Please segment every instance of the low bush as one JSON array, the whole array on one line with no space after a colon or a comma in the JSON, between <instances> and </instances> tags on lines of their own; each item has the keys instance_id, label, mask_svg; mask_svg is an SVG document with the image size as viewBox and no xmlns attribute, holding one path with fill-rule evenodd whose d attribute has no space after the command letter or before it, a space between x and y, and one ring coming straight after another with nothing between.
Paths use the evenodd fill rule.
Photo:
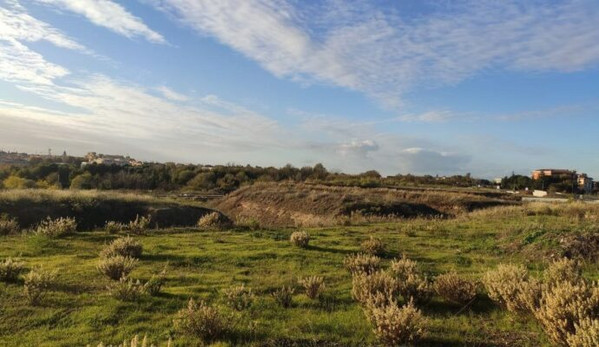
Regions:
<instances>
[{"instance_id":1,"label":"low bush","mask_svg":"<svg viewBox=\"0 0 599 347\"><path fill-rule=\"evenodd\" d=\"M229 325L228 319L215 307L208 306L203 302L197 303L192 299L190 299L186 308L179 311L174 320L174 328L185 335L191 335L199 338L205 341L211 341L222 336Z\"/></svg>"},{"instance_id":2,"label":"low bush","mask_svg":"<svg viewBox=\"0 0 599 347\"><path fill-rule=\"evenodd\" d=\"M235 310L240 311L247 309L253 304L254 300L254 295L251 289L246 287L243 284L239 286L232 287L224 291L227 301L228 305L235 309Z\"/></svg>"},{"instance_id":3,"label":"low bush","mask_svg":"<svg viewBox=\"0 0 599 347\"><path fill-rule=\"evenodd\" d=\"M370 274L375 272L379 270L381 266L380 263L381 259L376 256L364 254L347 255L344 260L344 265L347 270L352 274L363 273Z\"/></svg>"},{"instance_id":4,"label":"low bush","mask_svg":"<svg viewBox=\"0 0 599 347\"><path fill-rule=\"evenodd\" d=\"M599 319L586 318L575 324L575 334L568 334L567 341L566 341L568 346L585 347L594 347L599 346Z\"/></svg>"},{"instance_id":5,"label":"low bush","mask_svg":"<svg viewBox=\"0 0 599 347\"><path fill-rule=\"evenodd\" d=\"M304 287L306 295L311 299L316 299L320 297L325 288L324 280L323 277L315 276L311 276L301 279L297 282Z\"/></svg>"},{"instance_id":6,"label":"low bush","mask_svg":"<svg viewBox=\"0 0 599 347\"><path fill-rule=\"evenodd\" d=\"M385 248L384 244L380 239L372 237L369 238L371 239L365 240L365 241L361 243L361 248L362 252L363 252L370 255L375 255L380 256L385 254Z\"/></svg>"},{"instance_id":7,"label":"low bush","mask_svg":"<svg viewBox=\"0 0 599 347\"><path fill-rule=\"evenodd\" d=\"M460 304L466 304L475 298L477 289L476 283L465 279L459 276L455 271L438 276L435 280L434 288L437 294L449 301Z\"/></svg>"},{"instance_id":8,"label":"low bush","mask_svg":"<svg viewBox=\"0 0 599 347\"><path fill-rule=\"evenodd\" d=\"M20 274L25 271L24 263L18 260L19 259L14 259L10 257L0 262L0 281L5 282L15 282Z\"/></svg>"},{"instance_id":9,"label":"low bush","mask_svg":"<svg viewBox=\"0 0 599 347\"><path fill-rule=\"evenodd\" d=\"M167 266L160 272L160 273L156 275L152 275L150 279L143 285L143 291L151 296L155 296L159 294L162 288L166 281Z\"/></svg>"},{"instance_id":10,"label":"low bush","mask_svg":"<svg viewBox=\"0 0 599 347\"><path fill-rule=\"evenodd\" d=\"M43 269L44 268L38 268L34 269L24 276L24 294L28 302L32 305L39 305L42 301L47 293L51 288L56 278L56 271L51 272Z\"/></svg>"},{"instance_id":11,"label":"low bush","mask_svg":"<svg viewBox=\"0 0 599 347\"><path fill-rule=\"evenodd\" d=\"M229 218L222 214L218 212L212 212L205 215L200 218L197 223L198 227L205 229L223 229L232 227L233 224Z\"/></svg>"},{"instance_id":12,"label":"low bush","mask_svg":"<svg viewBox=\"0 0 599 347\"><path fill-rule=\"evenodd\" d=\"M117 256L106 258L101 258L97 266L97 268L100 272L108 277L113 280L117 281L126 276L131 272L137 263L137 259L134 258L121 256Z\"/></svg>"},{"instance_id":13,"label":"low bush","mask_svg":"<svg viewBox=\"0 0 599 347\"><path fill-rule=\"evenodd\" d=\"M16 219L8 217L10 216L3 214L1 215L0 216L0 235L6 235L15 234L19 232L20 228L19 224Z\"/></svg>"},{"instance_id":14,"label":"low bush","mask_svg":"<svg viewBox=\"0 0 599 347\"><path fill-rule=\"evenodd\" d=\"M137 235L144 234L149 227L150 226L151 218L150 216L147 217L136 215L136 219L130 222L128 226L128 230L132 233Z\"/></svg>"},{"instance_id":15,"label":"low bush","mask_svg":"<svg viewBox=\"0 0 599 347\"><path fill-rule=\"evenodd\" d=\"M417 262L409 259L405 257L392 261L390 270L397 282L397 289L406 302L413 300L415 303L420 304L430 301L433 295L433 289L430 283L426 277L422 272Z\"/></svg>"},{"instance_id":16,"label":"low bush","mask_svg":"<svg viewBox=\"0 0 599 347\"><path fill-rule=\"evenodd\" d=\"M50 237L58 237L69 234L76 232L77 224L76 219L68 217L53 219L47 217L46 219L40 222L37 226L34 231L35 234Z\"/></svg>"},{"instance_id":17,"label":"low bush","mask_svg":"<svg viewBox=\"0 0 599 347\"><path fill-rule=\"evenodd\" d=\"M386 272L382 271L378 271L369 274L364 272L355 274L352 278L352 297L358 302L363 305L376 306L382 306L392 302L396 302L399 295L398 288L398 284L395 278Z\"/></svg>"},{"instance_id":18,"label":"low bush","mask_svg":"<svg viewBox=\"0 0 599 347\"><path fill-rule=\"evenodd\" d=\"M582 278L582 271L578 262L578 261L566 258L562 258L551 263L550 265L544 272L543 280L546 285L552 286L558 283L565 282L578 283Z\"/></svg>"},{"instance_id":19,"label":"low bush","mask_svg":"<svg viewBox=\"0 0 599 347\"><path fill-rule=\"evenodd\" d=\"M138 258L142 255L143 248L142 244L129 236L128 236L123 238L119 238L115 240L109 245L101 251L100 256L104 258L108 258L120 255L124 257Z\"/></svg>"},{"instance_id":20,"label":"low bush","mask_svg":"<svg viewBox=\"0 0 599 347\"><path fill-rule=\"evenodd\" d=\"M293 300L293 294L295 293L295 289L290 286L284 286L272 293L272 295L277 303L282 306L282 307L287 308L291 307Z\"/></svg>"},{"instance_id":21,"label":"low bush","mask_svg":"<svg viewBox=\"0 0 599 347\"><path fill-rule=\"evenodd\" d=\"M512 312L521 311L525 311L529 309L529 305L522 299L526 297L526 289L531 289L531 286L527 285L529 278L528 272L524 266L499 264L496 270L486 272L483 277L483 283L487 291L490 298L501 306Z\"/></svg>"},{"instance_id":22,"label":"low bush","mask_svg":"<svg viewBox=\"0 0 599 347\"><path fill-rule=\"evenodd\" d=\"M135 281L132 279L128 279L125 277L121 277L117 282L113 282L107 286L108 293L113 297L119 300L124 301L137 301L144 292L144 287L139 280Z\"/></svg>"},{"instance_id":23,"label":"low bush","mask_svg":"<svg viewBox=\"0 0 599 347\"><path fill-rule=\"evenodd\" d=\"M368 310L367 315L374 326L373 330L379 342L386 346L398 346L408 344L413 344L420 340L425 332L425 319L420 310L415 307L413 302L409 302L406 306L400 307L393 303L378 307L372 307Z\"/></svg>"},{"instance_id":24,"label":"low bush","mask_svg":"<svg viewBox=\"0 0 599 347\"><path fill-rule=\"evenodd\" d=\"M290 242L294 245L298 247L305 248L308 246L310 240L310 236L307 232L303 231L296 231L291 234L290 238Z\"/></svg>"},{"instance_id":25,"label":"low bush","mask_svg":"<svg viewBox=\"0 0 599 347\"><path fill-rule=\"evenodd\" d=\"M126 230L127 226L121 223L113 221L107 221L105 225L105 231L111 234L115 234L123 231Z\"/></svg>"},{"instance_id":26,"label":"low bush","mask_svg":"<svg viewBox=\"0 0 599 347\"><path fill-rule=\"evenodd\" d=\"M544 290L537 310L533 312L551 341L559 345L568 345L568 338L572 335L572 339L576 339L577 331L576 326L583 324L586 331L581 330L579 337L582 338L586 333L592 334L593 324L588 325L587 319L596 319L599 314L599 287L595 284L589 284L583 281L577 283L573 283L565 281L557 284Z\"/></svg>"}]
</instances>

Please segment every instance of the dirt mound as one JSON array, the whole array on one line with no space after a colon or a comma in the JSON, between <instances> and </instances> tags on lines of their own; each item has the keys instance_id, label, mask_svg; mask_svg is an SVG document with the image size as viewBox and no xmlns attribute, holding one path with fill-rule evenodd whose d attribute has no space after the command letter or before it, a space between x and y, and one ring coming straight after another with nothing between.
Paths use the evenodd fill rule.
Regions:
<instances>
[{"instance_id":1,"label":"dirt mound","mask_svg":"<svg viewBox=\"0 0 599 347\"><path fill-rule=\"evenodd\" d=\"M289 226L334 225L357 216L371 220L422 217L450 217L477 209L515 203L500 199L487 197L477 193L472 194L442 191L422 191L382 188L333 187L320 185L285 183L259 183L238 190L214 202L215 207L236 220L253 219L263 225L274 226Z\"/></svg>"},{"instance_id":2,"label":"dirt mound","mask_svg":"<svg viewBox=\"0 0 599 347\"><path fill-rule=\"evenodd\" d=\"M0 193L0 214L6 214L17 219L22 228L29 228L40 222L43 218L74 217L77 221L79 230L88 230L104 226L106 221L113 221L125 223L135 219L137 215L151 217L151 226L169 227L174 226L195 226L199 218L214 211L207 208L190 205L186 205L171 201L143 195L130 194L93 192L49 191L23 190L25 191L6 191Z\"/></svg>"}]
</instances>

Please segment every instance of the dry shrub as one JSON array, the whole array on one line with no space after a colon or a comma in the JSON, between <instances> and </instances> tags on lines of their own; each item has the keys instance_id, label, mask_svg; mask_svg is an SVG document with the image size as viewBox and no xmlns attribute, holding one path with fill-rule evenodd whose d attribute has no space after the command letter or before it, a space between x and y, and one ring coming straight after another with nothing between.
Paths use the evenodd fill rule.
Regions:
<instances>
[{"instance_id":1,"label":"dry shrub","mask_svg":"<svg viewBox=\"0 0 599 347\"><path fill-rule=\"evenodd\" d=\"M125 277L121 277L118 282L113 282L106 287L110 295L115 298L122 301L135 301L139 299L144 292L144 287L139 280L135 281L132 279L128 279Z\"/></svg>"},{"instance_id":2,"label":"dry shrub","mask_svg":"<svg viewBox=\"0 0 599 347\"><path fill-rule=\"evenodd\" d=\"M368 274L369 273L355 273L352 279L352 297L358 302L363 305L374 306L380 306L385 305L392 301L396 301L398 297L398 283L394 277L383 271L379 271Z\"/></svg>"},{"instance_id":3,"label":"dry shrub","mask_svg":"<svg viewBox=\"0 0 599 347\"><path fill-rule=\"evenodd\" d=\"M368 239L361 243L361 248L364 253L372 255L377 255L379 256L384 254L385 252L385 248L384 244L380 239L372 237Z\"/></svg>"},{"instance_id":4,"label":"dry shrub","mask_svg":"<svg viewBox=\"0 0 599 347\"><path fill-rule=\"evenodd\" d=\"M0 262L0 281L5 282L15 282L20 274L25 271L24 262L19 261L19 259L14 259L10 257Z\"/></svg>"},{"instance_id":5,"label":"dry shrub","mask_svg":"<svg viewBox=\"0 0 599 347\"><path fill-rule=\"evenodd\" d=\"M290 242L294 245L298 247L305 248L308 246L310 239L310 235L305 231L296 231L291 234L290 238Z\"/></svg>"},{"instance_id":6,"label":"dry shrub","mask_svg":"<svg viewBox=\"0 0 599 347\"><path fill-rule=\"evenodd\" d=\"M50 272L42 268L38 268L31 271L24 276L24 293L26 298L31 305L37 305L41 303L47 292L52 286L56 278L57 271Z\"/></svg>"},{"instance_id":7,"label":"dry shrub","mask_svg":"<svg viewBox=\"0 0 599 347\"><path fill-rule=\"evenodd\" d=\"M347 255L344 260L344 265L352 274L363 273L369 274L379 270L381 266L380 263L381 259L376 256L364 254Z\"/></svg>"},{"instance_id":8,"label":"dry shrub","mask_svg":"<svg viewBox=\"0 0 599 347\"><path fill-rule=\"evenodd\" d=\"M599 287L595 284L589 284L583 281L575 283L565 281L557 284L544 290L542 296L540 303L539 308L533 312L548 336L555 343L561 345L567 345L569 335L576 335L576 324L580 324L587 319L595 319L599 313ZM585 334L581 330L581 335Z\"/></svg>"},{"instance_id":9,"label":"dry shrub","mask_svg":"<svg viewBox=\"0 0 599 347\"><path fill-rule=\"evenodd\" d=\"M425 333L425 319L420 310L415 307L413 302L409 302L406 306L400 307L396 304L392 303L379 307L373 307L368 310L367 315L374 326L373 330L380 343L386 346L397 346L416 343Z\"/></svg>"},{"instance_id":10,"label":"dry shrub","mask_svg":"<svg viewBox=\"0 0 599 347\"><path fill-rule=\"evenodd\" d=\"M439 276L435 279L434 288L437 294L449 301L460 304L465 304L476 298L477 284L461 277L455 272L450 272Z\"/></svg>"},{"instance_id":11,"label":"dry shrub","mask_svg":"<svg viewBox=\"0 0 599 347\"><path fill-rule=\"evenodd\" d=\"M117 281L126 276L131 272L137 263L137 259L134 258L121 256L117 256L106 258L101 258L97 266L97 268L100 272L108 277L113 280Z\"/></svg>"},{"instance_id":12,"label":"dry shrub","mask_svg":"<svg viewBox=\"0 0 599 347\"><path fill-rule=\"evenodd\" d=\"M433 295L433 290L427 278L423 274L417 262L409 259L405 257L392 261L391 266L391 272L395 277L399 292L406 302L412 300L418 304L429 302Z\"/></svg>"},{"instance_id":13,"label":"dry shrub","mask_svg":"<svg viewBox=\"0 0 599 347\"><path fill-rule=\"evenodd\" d=\"M224 291L224 293L227 299L227 303L233 308L238 311L241 311L249 308L253 304L254 300L254 295L251 288L246 288L244 284L238 286L232 287Z\"/></svg>"},{"instance_id":14,"label":"dry shrub","mask_svg":"<svg viewBox=\"0 0 599 347\"><path fill-rule=\"evenodd\" d=\"M105 231L111 234L115 234L124 231L127 227L127 226L121 223L113 221L107 221L105 225Z\"/></svg>"},{"instance_id":15,"label":"dry shrub","mask_svg":"<svg viewBox=\"0 0 599 347\"><path fill-rule=\"evenodd\" d=\"M295 289L290 286L284 286L272 293L272 295L277 303L279 303L281 306L285 308L289 308L292 304L293 298L293 294L295 293Z\"/></svg>"},{"instance_id":16,"label":"dry shrub","mask_svg":"<svg viewBox=\"0 0 599 347\"><path fill-rule=\"evenodd\" d=\"M566 258L562 258L553 262L544 272L544 283L551 286L564 281L575 283L579 282L582 278L582 271L578 262L578 261Z\"/></svg>"},{"instance_id":17,"label":"dry shrub","mask_svg":"<svg viewBox=\"0 0 599 347\"><path fill-rule=\"evenodd\" d=\"M575 324L576 334L569 334L567 338L567 346L586 347L594 347L599 346L599 319L586 318Z\"/></svg>"},{"instance_id":18,"label":"dry shrub","mask_svg":"<svg viewBox=\"0 0 599 347\"><path fill-rule=\"evenodd\" d=\"M139 335L135 335L129 342L126 338L122 344L114 345L110 345L106 346L102 342L96 346L98 347L157 347L157 345L151 343L145 334L143 338L140 342ZM169 337L169 339L166 346L171 347L172 345L172 341ZM88 343L87 347L92 347Z\"/></svg>"},{"instance_id":19,"label":"dry shrub","mask_svg":"<svg viewBox=\"0 0 599 347\"><path fill-rule=\"evenodd\" d=\"M120 255L124 257L138 258L142 255L143 248L142 244L130 237L128 235L127 237L121 238L115 240L109 245L101 251L100 256L104 258L108 258Z\"/></svg>"},{"instance_id":20,"label":"dry shrub","mask_svg":"<svg viewBox=\"0 0 599 347\"><path fill-rule=\"evenodd\" d=\"M212 212L203 216L198 220L197 225L198 227L206 229L220 229L231 228L232 224L231 220L222 214L218 212Z\"/></svg>"},{"instance_id":21,"label":"dry shrub","mask_svg":"<svg viewBox=\"0 0 599 347\"><path fill-rule=\"evenodd\" d=\"M139 235L145 233L145 231L149 228L151 220L151 218L149 215L148 217L136 215L136 219L130 222L128 226L128 229L133 233Z\"/></svg>"},{"instance_id":22,"label":"dry shrub","mask_svg":"<svg viewBox=\"0 0 599 347\"><path fill-rule=\"evenodd\" d=\"M190 299L186 308L179 311L174 320L174 328L185 335L191 335L206 341L211 341L218 338L224 334L229 323L227 318L220 312L218 308L207 305L203 302L197 303L192 299Z\"/></svg>"},{"instance_id":23,"label":"dry shrub","mask_svg":"<svg viewBox=\"0 0 599 347\"><path fill-rule=\"evenodd\" d=\"M324 280L323 277L315 276L311 276L301 279L297 282L304 287L307 296L311 299L316 299L320 297L325 288Z\"/></svg>"},{"instance_id":24,"label":"dry shrub","mask_svg":"<svg viewBox=\"0 0 599 347\"><path fill-rule=\"evenodd\" d=\"M19 224L16 219L8 217L10 216L3 214L1 215L0 216L0 235L6 235L15 234L19 232L20 228Z\"/></svg>"},{"instance_id":25,"label":"dry shrub","mask_svg":"<svg viewBox=\"0 0 599 347\"><path fill-rule=\"evenodd\" d=\"M588 232L580 235L569 235L560 239L560 246L562 250L562 256L569 258L576 258L585 260L596 261L599 257L599 233L593 232Z\"/></svg>"},{"instance_id":26,"label":"dry shrub","mask_svg":"<svg viewBox=\"0 0 599 347\"><path fill-rule=\"evenodd\" d=\"M488 293L489 297L503 307L513 312L520 311L525 311L530 307L523 301L524 291L524 284L529 282L529 277L528 272L524 266L499 264L496 270L489 271L483 275L483 283Z\"/></svg>"},{"instance_id":27,"label":"dry shrub","mask_svg":"<svg viewBox=\"0 0 599 347\"><path fill-rule=\"evenodd\" d=\"M35 234L50 237L58 237L76 232L77 224L76 219L68 217L53 219L47 217L38 224L34 231Z\"/></svg>"}]
</instances>

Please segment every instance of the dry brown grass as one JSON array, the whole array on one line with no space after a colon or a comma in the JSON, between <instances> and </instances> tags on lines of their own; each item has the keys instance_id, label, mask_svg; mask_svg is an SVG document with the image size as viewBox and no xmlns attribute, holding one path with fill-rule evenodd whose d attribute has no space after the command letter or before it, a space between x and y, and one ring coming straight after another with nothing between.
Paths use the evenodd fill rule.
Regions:
<instances>
[{"instance_id":1,"label":"dry brown grass","mask_svg":"<svg viewBox=\"0 0 599 347\"><path fill-rule=\"evenodd\" d=\"M364 253L372 255L380 256L385 254L385 246L381 239L375 238L371 236L369 239L361 243L361 249Z\"/></svg>"},{"instance_id":2,"label":"dry brown grass","mask_svg":"<svg viewBox=\"0 0 599 347\"><path fill-rule=\"evenodd\" d=\"M101 258L98 263L97 267L98 271L111 279L118 282L121 278L125 277L133 270L137 263L137 259L129 257L126 257L119 255L107 258Z\"/></svg>"},{"instance_id":3,"label":"dry brown grass","mask_svg":"<svg viewBox=\"0 0 599 347\"><path fill-rule=\"evenodd\" d=\"M369 274L379 270L381 266L381 259L376 256L364 254L347 255L344 260L344 265L347 270L352 274L363 273Z\"/></svg>"},{"instance_id":4,"label":"dry brown grass","mask_svg":"<svg viewBox=\"0 0 599 347\"><path fill-rule=\"evenodd\" d=\"M32 270L24 276L24 294L28 302L32 305L39 305L43 300L48 291L51 289L57 276L57 271L49 271L40 267Z\"/></svg>"},{"instance_id":5,"label":"dry brown grass","mask_svg":"<svg viewBox=\"0 0 599 347\"><path fill-rule=\"evenodd\" d=\"M523 289L523 283L529 282L529 274L525 267L521 265L504 264L500 264L496 269L486 272L483 277L483 283L487 291L490 298L506 309L513 312L528 310L529 306L523 299L525 295Z\"/></svg>"},{"instance_id":6,"label":"dry brown grass","mask_svg":"<svg viewBox=\"0 0 599 347\"><path fill-rule=\"evenodd\" d=\"M8 258L0 262L0 281L5 282L14 282L18 280L19 275L25 271L25 263L18 259L14 259L9 257Z\"/></svg>"},{"instance_id":7,"label":"dry brown grass","mask_svg":"<svg viewBox=\"0 0 599 347\"><path fill-rule=\"evenodd\" d=\"M356 273L352 278L352 297L358 302L363 305L374 306L382 306L392 302L397 302L399 296L398 289L398 283L395 278L384 271L379 271L368 274L369 273Z\"/></svg>"},{"instance_id":8,"label":"dry brown grass","mask_svg":"<svg viewBox=\"0 0 599 347\"><path fill-rule=\"evenodd\" d=\"M448 272L450 273L443 274L436 277L434 285L434 288L437 294L449 301L460 304L466 304L475 298L477 293L477 284L461 277L455 272Z\"/></svg>"},{"instance_id":9,"label":"dry brown grass","mask_svg":"<svg viewBox=\"0 0 599 347\"><path fill-rule=\"evenodd\" d=\"M311 299L318 299L324 290L325 289L325 285L323 277L315 276L310 276L305 278L299 279L298 282L304 289L307 296Z\"/></svg>"},{"instance_id":10,"label":"dry brown grass","mask_svg":"<svg viewBox=\"0 0 599 347\"><path fill-rule=\"evenodd\" d=\"M104 258L108 258L113 257L119 255L125 257L138 258L142 255L143 249L143 244L128 236L121 238L115 240L101 251L100 256Z\"/></svg>"},{"instance_id":11,"label":"dry brown grass","mask_svg":"<svg viewBox=\"0 0 599 347\"><path fill-rule=\"evenodd\" d=\"M371 307L366 313L374 327L373 330L378 341L385 346L398 346L417 343L424 336L426 320L420 311L414 306L413 302L409 302L406 306L400 307L394 303L390 303L386 305L377 307Z\"/></svg>"}]
</instances>

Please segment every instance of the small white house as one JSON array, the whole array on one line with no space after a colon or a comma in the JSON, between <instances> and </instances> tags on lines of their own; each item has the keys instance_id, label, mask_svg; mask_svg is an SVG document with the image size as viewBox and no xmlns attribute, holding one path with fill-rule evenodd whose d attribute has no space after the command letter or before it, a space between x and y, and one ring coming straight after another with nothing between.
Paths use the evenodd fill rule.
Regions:
<instances>
[{"instance_id":1,"label":"small white house","mask_svg":"<svg viewBox=\"0 0 599 347\"><path fill-rule=\"evenodd\" d=\"M547 191L539 190L534 190L533 192L533 196L538 197L546 197L548 195Z\"/></svg>"}]
</instances>

